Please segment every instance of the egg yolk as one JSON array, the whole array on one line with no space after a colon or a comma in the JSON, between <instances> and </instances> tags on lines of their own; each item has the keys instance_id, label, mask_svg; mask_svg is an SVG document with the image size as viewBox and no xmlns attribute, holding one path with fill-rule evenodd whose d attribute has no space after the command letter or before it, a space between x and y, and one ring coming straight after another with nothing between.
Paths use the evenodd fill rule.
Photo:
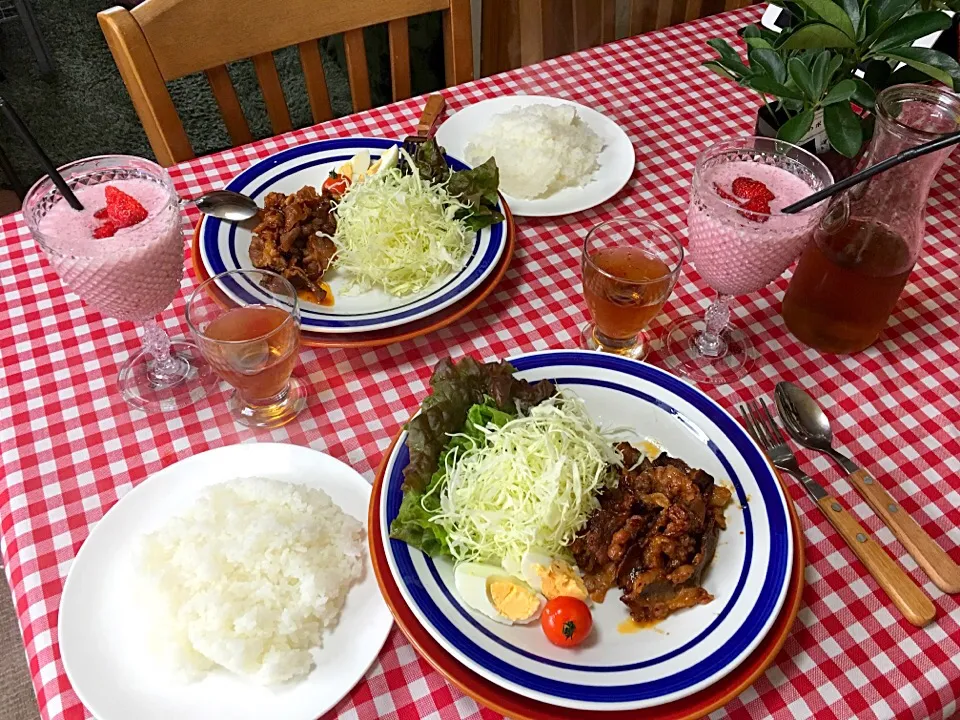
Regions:
<instances>
[{"instance_id":1,"label":"egg yolk","mask_svg":"<svg viewBox=\"0 0 960 720\"><path fill-rule=\"evenodd\" d=\"M488 591L491 603L500 614L514 622L527 620L536 613L539 607L539 601L534 593L506 578L495 578L488 583Z\"/></svg>"},{"instance_id":2,"label":"egg yolk","mask_svg":"<svg viewBox=\"0 0 960 720\"><path fill-rule=\"evenodd\" d=\"M563 562L554 560L548 569L538 564L533 568L541 580L541 591L546 598L551 600L557 597L565 596L572 597L585 601L588 595L586 587L582 580L575 571Z\"/></svg>"}]
</instances>

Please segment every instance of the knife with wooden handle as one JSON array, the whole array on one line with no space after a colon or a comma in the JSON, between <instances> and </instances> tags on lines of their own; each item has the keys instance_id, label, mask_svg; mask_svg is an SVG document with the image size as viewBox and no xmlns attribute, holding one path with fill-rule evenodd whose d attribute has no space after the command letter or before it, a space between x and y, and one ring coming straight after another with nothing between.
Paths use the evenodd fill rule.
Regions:
<instances>
[{"instance_id":1,"label":"knife with wooden handle","mask_svg":"<svg viewBox=\"0 0 960 720\"><path fill-rule=\"evenodd\" d=\"M952 560L948 554L887 492L869 473L858 467L852 461L840 462L849 473L847 479L876 513L880 516L895 536L902 544L935 584L946 593L960 593L960 567Z\"/></svg>"}]
</instances>

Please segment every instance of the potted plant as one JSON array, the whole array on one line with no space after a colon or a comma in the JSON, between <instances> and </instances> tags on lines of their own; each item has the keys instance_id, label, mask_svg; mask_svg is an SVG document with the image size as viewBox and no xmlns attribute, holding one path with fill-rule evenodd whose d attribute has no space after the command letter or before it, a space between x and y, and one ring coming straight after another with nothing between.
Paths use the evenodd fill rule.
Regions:
<instances>
[{"instance_id":1,"label":"potted plant","mask_svg":"<svg viewBox=\"0 0 960 720\"><path fill-rule=\"evenodd\" d=\"M921 37L950 28L953 21L943 10L949 5L960 5L960 0L798 0L784 4L796 22L778 34L753 24L745 27L739 32L747 47L746 60L723 38L707 42L720 56L703 64L712 71L760 94L762 103L758 111L757 133L799 144L819 155L838 179L851 173L873 128L872 112L877 92L887 86L907 82L938 81L960 90L960 64L949 55L932 49L913 47L912 43Z\"/></svg>"}]
</instances>

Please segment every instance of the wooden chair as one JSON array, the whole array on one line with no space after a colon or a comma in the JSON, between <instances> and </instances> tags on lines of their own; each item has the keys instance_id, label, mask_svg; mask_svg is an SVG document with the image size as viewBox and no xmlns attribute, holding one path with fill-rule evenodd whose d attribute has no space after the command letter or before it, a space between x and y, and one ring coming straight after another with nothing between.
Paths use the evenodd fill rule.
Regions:
<instances>
[{"instance_id":1,"label":"wooden chair","mask_svg":"<svg viewBox=\"0 0 960 720\"><path fill-rule=\"evenodd\" d=\"M371 107L370 87L362 28L388 22L392 91L395 101L411 96L410 64L407 18L431 11L443 11L446 83L453 86L473 78L470 0L146 0L131 11L116 6L98 14L100 25L159 163L166 166L196 157L165 83L199 71L205 72L233 144L240 145L253 140L225 64L247 58L252 60L274 134L293 129L272 52L295 44L298 48L313 120L318 123L333 117L317 39L343 32L349 83L354 109L358 111Z\"/></svg>"},{"instance_id":2,"label":"wooden chair","mask_svg":"<svg viewBox=\"0 0 960 720\"><path fill-rule=\"evenodd\" d=\"M481 35L481 75L487 75L616 40L617 9L626 10L628 35L634 35L723 11L750 5L750 0L619 0L561 0L483 0Z\"/></svg>"}]
</instances>

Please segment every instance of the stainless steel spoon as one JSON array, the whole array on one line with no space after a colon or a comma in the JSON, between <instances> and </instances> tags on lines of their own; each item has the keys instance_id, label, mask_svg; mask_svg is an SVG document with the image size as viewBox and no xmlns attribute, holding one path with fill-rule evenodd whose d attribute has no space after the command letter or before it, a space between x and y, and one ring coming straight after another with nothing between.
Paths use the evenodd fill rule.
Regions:
<instances>
[{"instance_id":1,"label":"stainless steel spoon","mask_svg":"<svg viewBox=\"0 0 960 720\"><path fill-rule=\"evenodd\" d=\"M236 192L225 190L218 190L207 193L196 198L184 200L184 204L194 203L201 212L221 219L233 222L241 222L251 219L259 212L259 208L253 199Z\"/></svg>"},{"instance_id":2,"label":"stainless steel spoon","mask_svg":"<svg viewBox=\"0 0 960 720\"><path fill-rule=\"evenodd\" d=\"M802 446L828 454L848 473L847 479L881 518L938 587L948 593L960 593L960 568L949 556L880 485L877 481L845 455L832 446L833 439L829 418L813 397L800 387L788 382L781 382L776 385L775 398L779 413L790 435Z\"/></svg>"}]
</instances>

